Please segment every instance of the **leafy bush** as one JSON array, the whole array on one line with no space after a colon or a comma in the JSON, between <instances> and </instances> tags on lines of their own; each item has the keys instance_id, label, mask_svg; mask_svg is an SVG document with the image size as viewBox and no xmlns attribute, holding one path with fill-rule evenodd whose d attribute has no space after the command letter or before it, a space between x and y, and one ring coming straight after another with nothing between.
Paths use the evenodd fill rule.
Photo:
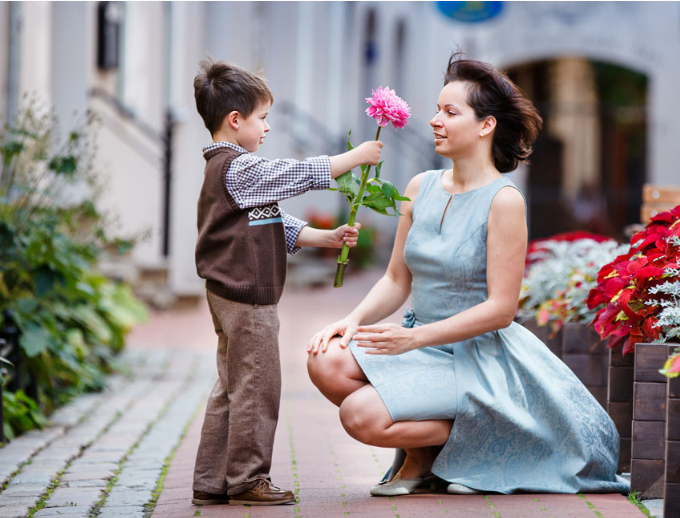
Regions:
<instances>
[{"instance_id":1,"label":"leafy bush","mask_svg":"<svg viewBox=\"0 0 680 518\"><path fill-rule=\"evenodd\" d=\"M579 237L574 240L548 239L532 243L527 258L527 266L521 289L519 311L520 318L535 318L539 325L551 325L553 332L558 332L565 322L577 322L590 323L597 312L588 308L586 302L590 290L597 285L597 275L602 266L628 250L628 245L620 245L612 240L595 240L590 237L585 238Z\"/></svg>"},{"instance_id":2,"label":"leafy bush","mask_svg":"<svg viewBox=\"0 0 680 518\"><path fill-rule=\"evenodd\" d=\"M0 137L0 330L8 325L4 320L5 310L11 310L12 317L20 332L21 361L15 374L23 379L29 374L37 380L40 393L40 406L46 413L76 393L103 388L104 374L110 370L114 354L123 348L125 335L133 324L146 319L146 308L134 296L128 286L112 282L96 271L96 262L104 247L114 244L126 249L132 242L109 238L105 228L108 222L97 210L93 201L100 187L94 167L95 150L92 117L88 117L78 129L70 132L64 141L60 141L58 128L52 115L40 115L40 106L32 103ZM30 423L38 426L42 422L26 395L19 391L4 397L7 424L15 431L25 430Z\"/></svg>"},{"instance_id":3,"label":"leafy bush","mask_svg":"<svg viewBox=\"0 0 680 518\"><path fill-rule=\"evenodd\" d=\"M597 285L590 293L587 301L589 309L598 311L593 323L601 338L610 338L609 347L613 348L621 346L623 353L633 352L636 343L663 341L678 335L672 330L680 321L674 320L674 293L672 284L667 279L678 275L680 260L680 205L673 209L654 216L644 229L632 236L630 251L602 267L598 274ZM666 308L664 320L659 319Z\"/></svg>"}]
</instances>

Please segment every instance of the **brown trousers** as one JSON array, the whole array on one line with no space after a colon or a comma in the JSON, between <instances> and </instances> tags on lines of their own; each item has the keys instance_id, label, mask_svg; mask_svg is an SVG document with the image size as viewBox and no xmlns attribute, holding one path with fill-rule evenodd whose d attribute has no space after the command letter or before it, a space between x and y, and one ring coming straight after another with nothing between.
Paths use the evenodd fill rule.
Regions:
<instances>
[{"instance_id":1,"label":"brown trousers","mask_svg":"<svg viewBox=\"0 0 680 518\"><path fill-rule=\"evenodd\" d=\"M281 390L281 373L278 342L279 323L276 305L255 305L233 302L207 291L207 297L218 340L217 359L218 378L209 397L195 466L193 489L202 492L233 495L251 489L259 478L269 478L275 431L278 418Z\"/></svg>"}]
</instances>

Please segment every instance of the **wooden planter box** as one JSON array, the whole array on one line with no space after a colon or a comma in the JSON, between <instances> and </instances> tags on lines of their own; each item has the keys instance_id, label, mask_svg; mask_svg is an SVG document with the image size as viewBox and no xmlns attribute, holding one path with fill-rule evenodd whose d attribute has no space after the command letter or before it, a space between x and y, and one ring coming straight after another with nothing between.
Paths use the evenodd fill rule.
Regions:
<instances>
[{"instance_id":1,"label":"wooden planter box","mask_svg":"<svg viewBox=\"0 0 680 518\"><path fill-rule=\"evenodd\" d=\"M631 460L631 492L640 492L643 498L663 498L666 470L666 428L668 393L667 378L658 372L664 363L677 346L677 344L641 344L636 344L634 373Z\"/></svg>"},{"instance_id":2,"label":"wooden planter box","mask_svg":"<svg viewBox=\"0 0 680 518\"><path fill-rule=\"evenodd\" d=\"M592 328L583 323L565 323L562 329L562 345L561 350L563 362L572 370L604 408L607 404L607 392L609 356L606 344Z\"/></svg>"},{"instance_id":3,"label":"wooden planter box","mask_svg":"<svg viewBox=\"0 0 680 518\"><path fill-rule=\"evenodd\" d=\"M666 468L664 490L664 516L669 517L680 516L680 376L667 381L666 429L665 468Z\"/></svg>"},{"instance_id":4,"label":"wooden planter box","mask_svg":"<svg viewBox=\"0 0 680 518\"><path fill-rule=\"evenodd\" d=\"M551 330L549 325L539 327L534 318L531 318L520 322L524 327L530 331L546 344L553 354L560 358L562 357L562 336L563 330L561 330L552 338L550 338Z\"/></svg>"},{"instance_id":5,"label":"wooden planter box","mask_svg":"<svg viewBox=\"0 0 680 518\"><path fill-rule=\"evenodd\" d=\"M620 451L617 473L629 473L631 469L631 447L633 412L634 359L634 353L630 353L624 356L622 354L622 347L614 349L609 349L608 385L607 390L607 411L615 424L620 437Z\"/></svg>"}]
</instances>

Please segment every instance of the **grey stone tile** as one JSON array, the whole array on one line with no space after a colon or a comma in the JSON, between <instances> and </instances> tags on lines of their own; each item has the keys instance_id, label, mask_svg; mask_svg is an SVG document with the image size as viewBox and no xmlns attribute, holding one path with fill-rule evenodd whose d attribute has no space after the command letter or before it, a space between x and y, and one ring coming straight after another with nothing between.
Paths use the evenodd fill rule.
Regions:
<instances>
[{"instance_id":1,"label":"grey stone tile","mask_svg":"<svg viewBox=\"0 0 680 518\"><path fill-rule=\"evenodd\" d=\"M16 506L10 506L6 506L0 507L0 518L25 518L29 511L29 507L24 505Z\"/></svg>"}]
</instances>

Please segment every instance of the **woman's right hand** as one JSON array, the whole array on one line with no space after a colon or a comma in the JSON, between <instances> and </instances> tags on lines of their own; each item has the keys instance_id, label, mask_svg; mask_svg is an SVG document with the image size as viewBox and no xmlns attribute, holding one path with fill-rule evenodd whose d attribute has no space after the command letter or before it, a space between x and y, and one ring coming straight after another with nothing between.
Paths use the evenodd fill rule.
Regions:
<instances>
[{"instance_id":1,"label":"woman's right hand","mask_svg":"<svg viewBox=\"0 0 680 518\"><path fill-rule=\"evenodd\" d=\"M347 347L350 341L357 331L358 323L348 319L344 319L337 322L330 324L320 331L315 334L310 340L307 347L308 354L316 354L321 350L322 354L326 352L330 340L334 337L339 335L341 338L339 343L342 348Z\"/></svg>"}]
</instances>

